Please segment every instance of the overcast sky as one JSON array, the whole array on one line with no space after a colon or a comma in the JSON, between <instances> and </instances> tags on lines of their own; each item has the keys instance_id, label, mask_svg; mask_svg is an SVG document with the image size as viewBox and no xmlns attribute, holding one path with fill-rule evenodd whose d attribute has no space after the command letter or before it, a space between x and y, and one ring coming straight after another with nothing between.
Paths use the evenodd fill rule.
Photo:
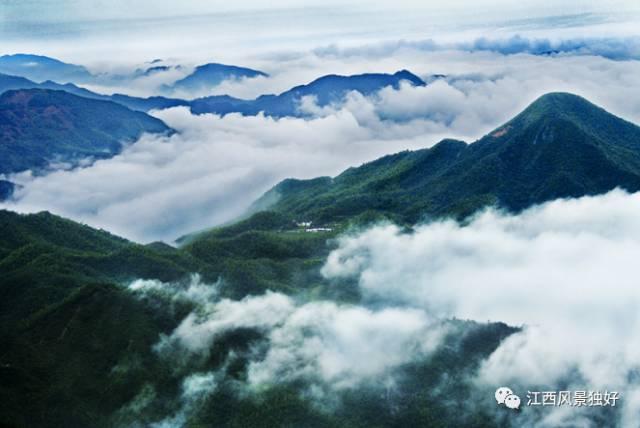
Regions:
<instances>
[{"instance_id":1,"label":"overcast sky","mask_svg":"<svg viewBox=\"0 0 640 428\"><path fill-rule=\"evenodd\" d=\"M254 56L267 50L304 49L334 43L345 45L384 40L433 38L437 39L474 37L479 35L492 36L516 32L543 33L546 37L569 32L575 36L614 35L632 31L630 17L640 10L637 0L615 0L604 2L577 0L549 2L494 0L465 1L461 0L387 2L377 1L305 1L278 0L269 2L247 1L240 2L187 0L178 2L162 0L151 1L97 0L91 1L69 0L0 0L0 38L5 52L27 51L59 56L73 62L99 63L108 57L111 62L138 60L142 57L177 57L197 60L214 57L227 61Z\"/></svg>"}]
</instances>

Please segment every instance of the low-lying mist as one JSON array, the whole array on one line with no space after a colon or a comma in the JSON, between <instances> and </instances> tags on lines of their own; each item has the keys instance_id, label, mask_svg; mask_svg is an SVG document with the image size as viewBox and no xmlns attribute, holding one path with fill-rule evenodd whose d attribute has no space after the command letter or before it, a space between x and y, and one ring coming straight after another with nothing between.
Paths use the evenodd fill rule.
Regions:
<instances>
[{"instance_id":1,"label":"low-lying mist","mask_svg":"<svg viewBox=\"0 0 640 428\"><path fill-rule=\"evenodd\" d=\"M388 302L425 308L436 316L454 316L467 319L501 321L524 327L522 331L511 336L483 363L477 375L478 383L510 386L521 391L566 390L619 390L623 399L623 408L616 411L624 426L631 426L640 408L637 393L640 350L637 334L639 320L640 294L634 272L640 252L640 194L628 194L618 189L605 195L550 202L517 215L510 215L491 210L479 214L465 226L450 221L436 222L417 227L413 233L403 233L394 225L379 226L357 235L342 238L339 248L330 255L322 273L329 278L356 276L365 300ZM561 408L536 412L526 408L521 413L535 416L536 426L556 426L571 422L589 410Z\"/></svg>"},{"instance_id":2,"label":"low-lying mist","mask_svg":"<svg viewBox=\"0 0 640 428\"><path fill-rule=\"evenodd\" d=\"M376 70L371 70L371 57L346 53L302 56L290 60L290 69L273 76L284 89L330 72L396 71L406 67L426 78L435 72L448 75L424 87L403 86L397 90L388 88L369 98L353 92L336 104L320 109L311 98L302 100L300 107L313 115L311 119L255 117L244 117L237 114L192 116L184 107L152 113L180 132L170 137L145 136L112 159L89 162L90 166L71 170L61 169L45 176L34 177L28 172L8 177L23 187L16 192L14 200L3 203L2 207L20 211L47 210L140 241L164 240L170 242L184 234L233 220L264 192L286 177L309 178L324 175L335 175L347 168L402 150L429 147L445 137L460 138L471 141L489 132L519 112L538 96L551 91L567 91L581 95L612 112L634 121L640 121L639 72L638 61L615 61L590 55L549 57L526 54L505 55L493 52L438 51L432 52L406 46L376 54ZM250 90L260 79L249 79L235 84ZM259 93L270 88L254 87Z\"/></svg>"},{"instance_id":3,"label":"low-lying mist","mask_svg":"<svg viewBox=\"0 0 640 428\"><path fill-rule=\"evenodd\" d=\"M514 215L488 209L463 225L447 220L420 225L410 232L388 223L343 235L321 271L328 283L346 278L356 279L362 298L354 303L311 299L270 292L234 301L221 297L219 284L204 285L197 276L185 284L138 280L128 286L141 299L161 301L167 311L180 301L190 306L175 327L159 336L153 350L158 359L166 361L180 386L173 396L171 410L155 415L157 426L182 426L196 419L221 396L245 403L265 403L284 390L320 417L352 417L366 405L376 406L382 418L398 423L428 401L434 414L442 412L463 425L479 418L512 426L554 426L577 423L595 427L606 421L631 426L640 407L636 391L639 349L636 334L640 293L635 285L634 265L640 253L640 195L616 190L605 195L550 202ZM621 398L615 408L526 407L526 391L599 390L619 391ZM506 384L522 396L523 406L519 413L506 413L494 403L493 391ZM152 407L148 389L140 392L148 401L138 416ZM362 398L354 404L354 395Z\"/></svg>"}]
</instances>

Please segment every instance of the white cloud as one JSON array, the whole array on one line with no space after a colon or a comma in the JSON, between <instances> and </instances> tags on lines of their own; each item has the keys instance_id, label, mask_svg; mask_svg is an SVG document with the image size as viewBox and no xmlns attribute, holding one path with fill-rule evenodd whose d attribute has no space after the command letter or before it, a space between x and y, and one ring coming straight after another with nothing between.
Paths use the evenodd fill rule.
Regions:
<instances>
[{"instance_id":1,"label":"white cloud","mask_svg":"<svg viewBox=\"0 0 640 428\"><path fill-rule=\"evenodd\" d=\"M394 135L377 137L375 130L360 125L355 117L347 110L316 120L287 119L276 120L264 117L218 116L192 116L184 108L161 112L160 117L179 130L182 134L160 138L147 136L125 149L123 153L109 160L98 161L88 168L55 172L43 177L33 177L29 174L21 174L10 178L24 187L16 193L17 201L3 204L6 208L29 211L48 210L138 240L146 241L160 239L171 241L181 235L230 220L243 213L249 205L278 181L291 176L309 178L326 174L336 174L350 166L409 146L415 149L427 143L420 137L420 127L400 130L414 139L394 139Z\"/></svg>"},{"instance_id":2,"label":"white cloud","mask_svg":"<svg viewBox=\"0 0 640 428\"><path fill-rule=\"evenodd\" d=\"M440 345L442 339L449 331L449 327L420 309L400 307L373 309L357 305L340 304L328 301L301 302L281 293L269 292L259 296L250 296L238 301L218 298L218 286L201 283L198 277L194 277L189 284L169 283L137 279L127 287L140 298L147 298L150 292L168 298L169 302L180 299L194 305L193 311L169 334L162 334L154 349L161 356L178 356L184 360L191 356L206 355L218 339L226 333L241 328L256 329L264 334L267 346L265 353L253 352L247 371L247 384L259 391L262 387L285 382L301 380L309 382L316 394L323 389L337 390L356 387L362 382L386 380L392 370L403 364L425 358ZM215 373L191 375L183 380L183 401L190 402L203 391L210 392L215 386Z\"/></svg>"},{"instance_id":3,"label":"white cloud","mask_svg":"<svg viewBox=\"0 0 640 428\"><path fill-rule=\"evenodd\" d=\"M356 277L364 298L359 304L341 304L327 301L301 302L284 294L270 292L238 301L219 299L216 293L202 293L208 286L194 279L188 287L136 280L129 288L136 292L176 289L174 295L187 296L197 307L170 334L162 336L155 349L162 356L206 355L222 335L239 328L258 329L264 337L249 354L246 385L257 393L269 385L300 380L307 387L301 391L321 406L335 404L339 391L372 384L394 385L394 370L408 363L426 360L451 330L439 320L452 316L479 321L501 321L524 326L522 332L511 335L482 363L476 377L478 404L486 401L487 410L496 408L489 390L507 384L524 396L527 390L616 390L622 393L615 416L622 426L630 424L640 407L634 374L639 369L640 349L635 336L639 326L640 292L636 285L635 265L640 253L640 195L616 190L605 195L550 202L513 216L488 209L463 226L448 220L419 226L410 234L393 225L380 225L354 235L345 235L328 258L322 272L327 278ZM555 426L580 421L586 426L596 426L589 420L590 409L525 409L519 422L524 426Z\"/></svg>"},{"instance_id":4,"label":"white cloud","mask_svg":"<svg viewBox=\"0 0 640 428\"><path fill-rule=\"evenodd\" d=\"M357 306L341 306L331 302L307 303L298 308L280 325L269 333L270 348L264 360L252 362L248 371L249 383L257 385L300 379L324 382L337 389L354 387L365 380L383 381L391 369L420 358L424 358L438 346L446 330L420 310L401 308L373 310Z\"/></svg>"},{"instance_id":5,"label":"white cloud","mask_svg":"<svg viewBox=\"0 0 640 428\"><path fill-rule=\"evenodd\" d=\"M301 380L309 383L309 392L317 396L323 391L337 390L356 387L366 381L381 382L389 377L392 370L403 364L428 356L440 343L448 328L419 309L391 308L376 310L354 305L342 305L327 301L300 303L281 293L269 292L261 296L251 296L239 301L223 300L195 301L197 308L182 321L170 335L163 335L154 349L162 355L206 354L219 337L225 333L240 328L252 328L265 333L267 348L265 354L255 353L249 363L247 374L247 385L259 390L264 386Z\"/></svg>"},{"instance_id":6,"label":"white cloud","mask_svg":"<svg viewBox=\"0 0 640 428\"><path fill-rule=\"evenodd\" d=\"M134 281L128 285L128 289L142 298L155 296L172 301L177 301L194 302L201 301L205 302L217 297L220 286L220 281L212 285L203 283L199 274L193 274L187 283L181 284L168 284L157 280L139 279Z\"/></svg>"},{"instance_id":7,"label":"white cloud","mask_svg":"<svg viewBox=\"0 0 640 428\"><path fill-rule=\"evenodd\" d=\"M7 51L40 53L66 57L77 62L99 64L109 57L114 61L171 56L210 61L216 59L228 62L275 50L306 49L314 46L335 43L346 46L388 40L419 40L430 37L443 38L486 35L510 35L516 32L540 32L544 37L557 36L612 35L635 32L633 16L638 13L638 5L632 0L611 0L605 4L584 0L574 0L543 4L532 0L519 2L458 0L446 2L414 1L390 4L382 1L308 2L277 1L268 3L251 1L238 3L193 1L176 3L141 0L134 3L119 1L80 2L76 1L6 1L0 11L0 36Z\"/></svg>"},{"instance_id":8,"label":"white cloud","mask_svg":"<svg viewBox=\"0 0 640 428\"><path fill-rule=\"evenodd\" d=\"M590 56L549 58L529 55L505 56L489 52L424 52L409 50L376 61L376 69L390 71L402 68L404 63L425 77L433 73L443 73L449 76L426 87L403 86L397 91L387 88L369 99L352 92L342 105L315 109L318 117L308 120L288 118L243 117L234 113L223 118L211 115L192 116L184 107L153 113L181 132L169 138L144 137L113 159L99 161L86 168L52 173L45 177L17 176L11 179L24 186L16 195L18 201L2 204L6 208L24 211L48 210L141 241L161 239L170 241L183 234L228 221L238 216L265 191L282 179L289 177L310 178L322 175L335 175L345 169L393 152L428 147L445 137L462 138L471 141L503 123L540 95L552 91L566 91L579 94L627 119L640 122L640 61L613 61ZM303 73L320 74L335 66L348 73L370 70L372 60L367 58L334 58L321 65L319 58L312 55L279 65L283 74L279 81L299 82ZM303 108L315 111L308 99Z\"/></svg>"},{"instance_id":9,"label":"white cloud","mask_svg":"<svg viewBox=\"0 0 640 428\"><path fill-rule=\"evenodd\" d=\"M619 390L623 397L624 417L629 418L640 409L640 404L633 393L637 386L633 373L639 368L640 348L637 339L639 324L640 291L636 279L636 265L640 252L640 194L628 195L620 190L602 196L556 201L526 211L519 215L506 215L490 210L479 215L465 227L448 220L421 226L409 235L393 225L375 227L358 235L342 238L338 249L331 253L322 273L329 278L355 275L366 298L374 298L378 301L428 308L434 314L472 319L502 321L515 325L525 325L523 332L509 337L484 364L479 373L479 382L485 385L509 385L523 389L561 388L564 382L569 382L569 389ZM559 413L543 412L534 417L567 418L565 422L579 416L580 412ZM623 425L634 419L623 419Z\"/></svg>"},{"instance_id":10,"label":"white cloud","mask_svg":"<svg viewBox=\"0 0 640 428\"><path fill-rule=\"evenodd\" d=\"M193 353L206 353L215 339L221 334L239 328L256 328L262 330L267 330L283 322L295 309L294 303L286 296L282 294L269 292L263 296L248 297L240 301L234 301L226 299L213 303L206 303L203 308L188 315L174 331L171 335L163 337L156 347L157 352L163 352L167 349L176 347L181 348Z\"/></svg>"},{"instance_id":11,"label":"white cloud","mask_svg":"<svg viewBox=\"0 0 640 428\"><path fill-rule=\"evenodd\" d=\"M218 381L216 373L210 372L205 373L195 373L188 376L182 381L180 401L180 408L175 414L158 422L152 423L150 428L178 428L186 426L189 416L193 413L203 404L207 397L213 393L217 387Z\"/></svg>"}]
</instances>

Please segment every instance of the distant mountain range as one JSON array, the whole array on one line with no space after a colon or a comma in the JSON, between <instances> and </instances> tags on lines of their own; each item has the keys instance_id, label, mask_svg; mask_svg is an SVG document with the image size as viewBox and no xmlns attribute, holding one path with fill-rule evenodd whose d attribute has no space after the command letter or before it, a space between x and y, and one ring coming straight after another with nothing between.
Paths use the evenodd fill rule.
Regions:
<instances>
[{"instance_id":1,"label":"distant mountain range","mask_svg":"<svg viewBox=\"0 0 640 428\"><path fill-rule=\"evenodd\" d=\"M146 98L129 96L123 94L105 95L96 93L78 86L72 83L61 84L48 80L41 83L37 83L23 77L0 74L0 93L8 90L25 89L40 89L61 90L82 97L99 100L114 101L131 109L145 112L156 109L162 109L179 106L190 106L189 101L156 96Z\"/></svg>"},{"instance_id":2,"label":"distant mountain range","mask_svg":"<svg viewBox=\"0 0 640 428\"><path fill-rule=\"evenodd\" d=\"M94 76L83 66L63 62L56 59L44 56L27 54L0 55L0 73L24 77L39 82L47 80L52 80L65 83L69 82L84 83L92 80Z\"/></svg>"},{"instance_id":3,"label":"distant mountain range","mask_svg":"<svg viewBox=\"0 0 640 428\"><path fill-rule=\"evenodd\" d=\"M12 89L30 89L35 88L61 90L83 97L113 101L132 109L147 112L151 110L182 106L189 107L193 114L212 113L222 115L237 113L245 115L256 115L260 113L274 117L308 117L313 114L301 108L302 97L308 97L320 107L342 103L346 94L352 90L367 97L386 87L398 88L401 82L416 86L425 86L427 82L405 69L392 74L372 73L347 76L333 75L323 76L307 84L296 86L279 94L266 94L253 99L241 99L226 95L208 96L191 100L165 96L137 97L124 94L103 95L80 87L75 83L85 83L109 77L92 75L86 68L44 56L21 54L0 56L0 93ZM191 74L171 84L163 85L159 90L164 94L184 94L201 92L214 87L227 80L262 77L270 77L267 73L249 68L215 63L209 63L196 67ZM135 70L129 78L145 76L182 67L163 64L161 60L154 60L148 68ZM127 76L110 76L117 81L126 80ZM445 76L435 75L428 78L429 82Z\"/></svg>"},{"instance_id":4,"label":"distant mountain range","mask_svg":"<svg viewBox=\"0 0 640 428\"><path fill-rule=\"evenodd\" d=\"M84 84L99 81L107 82L112 81L121 81L150 75L175 69L181 69L182 65L168 65L159 60L154 60L146 69L137 69L131 73L122 75L98 74L93 74L84 66L68 63L46 56L20 53L0 56L0 74L23 77L35 82L53 81L62 84L69 83ZM191 74L171 84L162 86L162 90L168 92L180 91L187 92L197 92L213 88L226 80L235 80L244 78L267 77L269 75L261 71L239 66L214 63L208 63L196 67Z\"/></svg>"},{"instance_id":5,"label":"distant mountain range","mask_svg":"<svg viewBox=\"0 0 640 428\"><path fill-rule=\"evenodd\" d=\"M71 83L60 84L50 80L38 83L24 77L0 74L1 114L0 132L4 139L0 144L0 174L13 173L29 169L41 172L53 160L73 164L82 158L91 157L95 159L113 156L121 147L121 142L134 140L143 132L166 132L169 128L160 121L142 113L137 114L127 109L143 112L180 106L189 107L194 114L212 113L222 115L233 113L256 115L260 113L276 117L306 117L311 114L300 109L303 97L311 97L318 106L326 106L333 103L341 103L348 92L355 91L365 96L370 95L386 87L398 88L402 82L417 86L425 86L425 82L410 72L404 70L391 74L365 74L349 76L330 75L319 78L306 85L300 85L278 95L265 95L252 100L243 100L227 96L217 96L198 99L192 101L158 96L143 98L121 94L105 95L96 93ZM5 180L0 183L0 200L6 199L14 192L14 185ZM205 76L215 71L216 67L202 69ZM114 120L120 120L120 127L113 126ZM16 101L23 98L30 100L22 104ZM117 104L127 108L118 110Z\"/></svg>"},{"instance_id":6,"label":"distant mountain range","mask_svg":"<svg viewBox=\"0 0 640 428\"><path fill-rule=\"evenodd\" d=\"M373 73L348 76L329 75L321 77L308 84L297 86L278 95L264 95L252 100L239 99L225 95L207 97L189 100L159 96L147 97L135 97L122 94L106 95L96 93L70 83L62 84L51 81L36 83L23 77L0 74L0 93L12 89L28 89L35 88L61 90L80 96L94 99L114 101L131 109L147 112L151 110L183 106L189 107L192 113L197 114L211 113L221 115L232 113L239 113L245 115L256 115L260 113L275 117L304 117L312 115L299 108L303 97L311 97L319 107L323 107L333 103L340 104L348 92L355 91L367 97L386 87L398 88L402 81L415 86L427 85L422 79L406 70L402 70L393 74ZM433 76L434 80L443 76Z\"/></svg>"},{"instance_id":7,"label":"distant mountain range","mask_svg":"<svg viewBox=\"0 0 640 428\"><path fill-rule=\"evenodd\" d=\"M246 78L269 77L266 73L248 68L216 63L209 63L203 65L197 66L192 73L170 85L165 86L163 89L170 92L175 91L197 92L213 88L226 80L234 80Z\"/></svg>"},{"instance_id":8,"label":"distant mountain range","mask_svg":"<svg viewBox=\"0 0 640 428\"><path fill-rule=\"evenodd\" d=\"M348 76L328 75L317 79L308 84L297 86L278 95L263 95L253 100L244 100L226 96L214 96L197 99L191 102L191 111L196 114L211 113L223 115L228 113L237 112L247 115L255 115L261 112L268 116L282 117L287 116L299 117L312 115L300 109L300 103L303 97L312 97L316 104L321 107L334 103L341 103L348 92L355 91L365 96L369 96L386 87L398 88L402 81L415 86L422 86L427 85L422 79L406 70L402 70L393 74L373 73Z\"/></svg>"},{"instance_id":9,"label":"distant mountain range","mask_svg":"<svg viewBox=\"0 0 640 428\"><path fill-rule=\"evenodd\" d=\"M454 140L445 140L429 149L403 152L387 156L356 168L350 168L335 178L325 177L309 180L286 180L278 184L255 205L291 215L300 220L323 223L344 221L357 216L386 216L402 222L414 223L426 217L450 215L464 217L485 206L494 205L515 211L553 199L599 194L619 187L632 191L640 191L640 127L617 117L578 96L565 93L551 93L541 97L513 119L472 144Z\"/></svg>"},{"instance_id":10,"label":"distant mountain range","mask_svg":"<svg viewBox=\"0 0 640 428\"><path fill-rule=\"evenodd\" d=\"M119 104L109 101L95 100L74 95L66 92L42 89L8 90L0 95L0 174L13 173L29 169L37 171L47 167L49 163L54 161L72 163L78 160L89 157L96 159L110 157L119 152L126 142L133 142L145 132L154 133L166 133L172 131L163 122L144 113L131 110Z\"/></svg>"}]
</instances>

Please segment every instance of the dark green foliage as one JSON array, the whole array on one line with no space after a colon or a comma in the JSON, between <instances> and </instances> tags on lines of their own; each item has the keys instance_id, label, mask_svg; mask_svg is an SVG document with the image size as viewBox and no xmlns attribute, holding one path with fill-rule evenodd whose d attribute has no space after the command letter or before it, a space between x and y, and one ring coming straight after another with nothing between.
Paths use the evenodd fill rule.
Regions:
<instances>
[{"instance_id":1,"label":"dark green foliage","mask_svg":"<svg viewBox=\"0 0 640 428\"><path fill-rule=\"evenodd\" d=\"M155 278L166 281L180 279L191 273L201 270L201 265L189 255L176 250L172 253L162 252L130 242L104 231L100 231L44 212L31 215L22 215L0 209L0 273L0 320L21 320L54 302L58 302L74 290L86 283L95 281L122 282L140 278Z\"/></svg>"},{"instance_id":2,"label":"dark green foliage","mask_svg":"<svg viewBox=\"0 0 640 428\"><path fill-rule=\"evenodd\" d=\"M117 250L128 244L126 240L104 231L100 231L54 215L46 212L30 215L23 215L0 209L0 229L2 233L0 241L5 248L12 249L18 248L26 243L30 243L35 241L61 247L68 250L84 251L107 252Z\"/></svg>"},{"instance_id":3,"label":"dark green foliage","mask_svg":"<svg viewBox=\"0 0 640 428\"><path fill-rule=\"evenodd\" d=\"M194 402L186 415L185 426L250 427L353 427L464 426L483 427L509 425L478 403L491 398L492 391L479 391L470 381L480 365L515 328L499 323L488 324L446 319L448 336L433 354L395 369L395 386L389 389L382 379L371 379L367 384L332 392L335 406L323 407L308 395L308 382L299 381L260 386L260 390L242 390L251 358L265 354L268 344L264 330L245 328L232 329L217 337L205 356L184 355L181 349L161 355L151 350L161 334L171 332L192 309L194 304L164 300L161 296L140 298L122 286L137 278L184 282L191 273L199 273L210 283L222 277L221 296L237 299L275 289L303 299L325 298L358 302L358 288L348 281L328 283L319 270L340 233L381 221L391 221L408 227L425 216L451 215L462 217L493 203L515 211L552 198L602 193L618 185L633 191L640 188L640 131L633 125L611 116L580 98L565 94L553 94L543 97L503 127L471 145L449 139L428 150L398 153L346 171L335 179L324 177L313 180L284 180L264 198L277 201L272 210L260 212L238 223L187 236L179 249L160 242L141 245L47 213L23 215L0 210L0 402L0 426L37 427L77 427L146 426L181 412L181 381L189 374L217 371L216 390ZM310 221L331 231L311 232L298 223Z\"/></svg>"},{"instance_id":4,"label":"dark green foliage","mask_svg":"<svg viewBox=\"0 0 640 428\"><path fill-rule=\"evenodd\" d=\"M35 313L18 326L12 325L12 331L2 331L3 354L0 375L0 424L10 423L16 426L34 427L39 426L68 427L105 426L104 422L119 408L132 399L135 392L152 374L146 371L151 358L149 350L166 322L134 299L126 292L109 285L87 284L45 309ZM133 366L124 376L120 376L114 367L128 362Z\"/></svg>"},{"instance_id":5,"label":"dark green foliage","mask_svg":"<svg viewBox=\"0 0 640 428\"><path fill-rule=\"evenodd\" d=\"M239 221L227 226L214 228L207 231L196 233L179 238L177 242L181 244L187 244L195 240L209 237L224 238L235 236L243 232L252 231L275 231L290 230L296 227L296 223L290 218L284 214L270 211L263 211L257 213L249 218L244 220Z\"/></svg>"},{"instance_id":6,"label":"dark green foliage","mask_svg":"<svg viewBox=\"0 0 640 428\"><path fill-rule=\"evenodd\" d=\"M131 111L127 108L112 102L88 99L60 91L37 89L8 91L0 95L0 173L16 172L29 169L37 170L45 167L52 161L74 162L86 157L101 158L109 157L119 152L124 143L134 141L145 132L158 133L171 131L163 122L144 113Z\"/></svg>"},{"instance_id":7,"label":"dark green foliage","mask_svg":"<svg viewBox=\"0 0 640 428\"><path fill-rule=\"evenodd\" d=\"M118 409L127 404L149 379L164 379L161 373L170 371L156 360L150 349L160 333L170 331L188 312L188 308L167 311L141 302L117 284L139 278L155 278L166 281L177 280L201 269L201 265L187 254L168 246L142 246L112 235L47 213L24 215L0 210L0 339L4 346L0 359L0 425L67 427L110 426L107 422Z\"/></svg>"},{"instance_id":8,"label":"dark green foliage","mask_svg":"<svg viewBox=\"0 0 640 428\"><path fill-rule=\"evenodd\" d=\"M265 349L264 333L250 329L234 329L217 338L205 359L154 353L152 348L161 333L170 333L192 309L188 304L167 303L152 297L140 300L117 284L139 277L178 280L193 272L220 272L228 285L222 289L226 295L238 298L272 289L309 297L327 296L330 288L317 272L328 250L327 240L339 232L308 233L280 215L266 213L231 227L211 230L180 250L159 242L143 246L47 213L23 215L0 210L0 339L4 346L0 359L0 425L27 427L92 427L126 426L131 423L152 424L177 413L183 404L179 398L182 379L193 372L223 371L216 390L189 409L186 426L256 427L299 426L337 427L402 426L408 422L446 424L456 410L434 404L433 396L424 394L422 377L412 374L411 367L402 368L406 391L419 391L401 399L405 410L399 413L375 384L356 390L347 390L338 398L346 404L334 410L323 409L305 395L306 382L270 386L258 393L239 394L237 384L246 380L249 357ZM452 335L450 347L458 347L470 360L454 354L436 358L428 370L440 373L429 381L438 384L446 373L454 374L490 353L512 329L501 325L476 326L464 334ZM463 376L459 376L449 387L464 395ZM131 405L146 394L154 398L138 409ZM376 408L381 417L372 419Z\"/></svg>"},{"instance_id":9,"label":"dark green foliage","mask_svg":"<svg viewBox=\"0 0 640 428\"><path fill-rule=\"evenodd\" d=\"M271 212L261 212L248 219L227 227L215 229L195 236L182 249L206 265L209 273L214 272L225 280L223 291L231 297L240 298L250 294L260 294L268 289L291 293L312 292L314 288L319 287L322 280L319 270L331 248L328 240L336 236L337 230L316 233L306 232L286 216Z\"/></svg>"},{"instance_id":10,"label":"dark green foliage","mask_svg":"<svg viewBox=\"0 0 640 428\"><path fill-rule=\"evenodd\" d=\"M412 224L426 217L451 216L462 218L489 204L517 211L535 204L559 198L600 194L618 187L633 191L640 190L640 128L612 115L575 95L554 93L543 96L514 119L473 144L452 140L444 140L432 148L387 156L357 168L350 168L334 179L324 177L313 180L285 180L265 195L264 199L276 201L269 209L318 222L343 221L371 210Z\"/></svg>"}]
</instances>

